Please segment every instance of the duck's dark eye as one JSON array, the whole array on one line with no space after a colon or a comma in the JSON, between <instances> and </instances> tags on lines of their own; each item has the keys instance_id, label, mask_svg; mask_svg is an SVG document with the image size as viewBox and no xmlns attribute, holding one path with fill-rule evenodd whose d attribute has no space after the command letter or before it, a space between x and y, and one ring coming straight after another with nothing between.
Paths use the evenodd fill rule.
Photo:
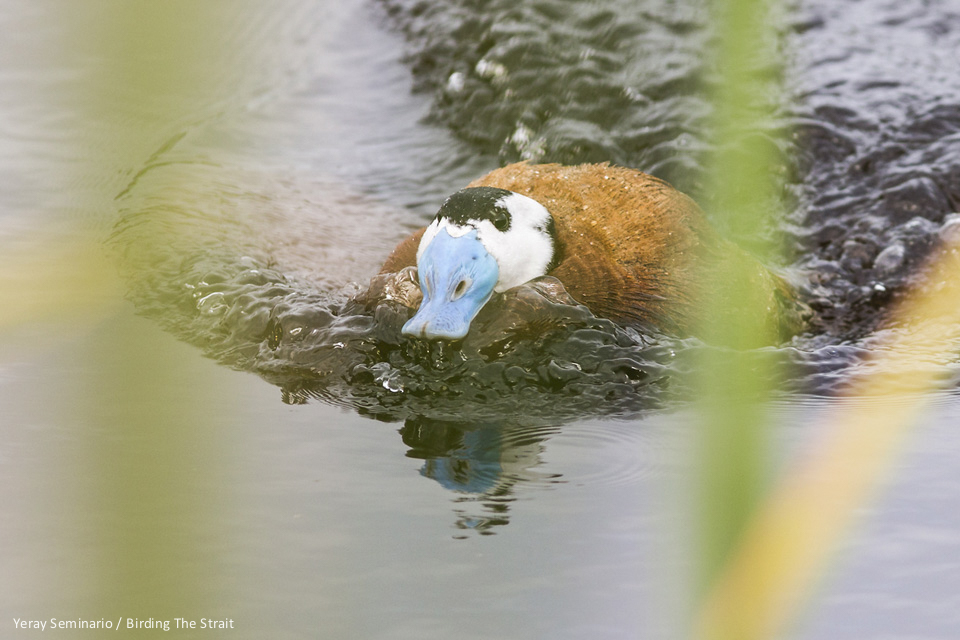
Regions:
<instances>
[{"instance_id":1,"label":"duck's dark eye","mask_svg":"<svg viewBox=\"0 0 960 640\"><path fill-rule=\"evenodd\" d=\"M453 300L456 300L463 296L469 284L469 282L465 279L459 282L455 288L452 297Z\"/></svg>"},{"instance_id":2,"label":"duck's dark eye","mask_svg":"<svg viewBox=\"0 0 960 640\"><path fill-rule=\"evenodd\" d=\"M499 231L504 232L510 228L510 222L511 222L509 213L502 209L497 208L494 213L492 219L493 224Z\"/></svg>"}]
</instances>

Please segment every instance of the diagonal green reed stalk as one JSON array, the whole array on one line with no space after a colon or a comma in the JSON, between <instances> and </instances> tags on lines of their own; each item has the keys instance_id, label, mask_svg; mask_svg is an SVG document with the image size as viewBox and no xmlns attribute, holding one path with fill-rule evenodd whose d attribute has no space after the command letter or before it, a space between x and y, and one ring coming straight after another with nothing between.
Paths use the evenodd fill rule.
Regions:
<instances>
[{"instance_id":1,"label":"diagonal green reed stalk","mask_svg":"<svg viewBox=\"0 0 960 640\"><path fill-rule=\"evenodd\" d=\"M929 274L894 314L903 329L879 345L875 371L852 382L845 396L825 422L823 442L786 474L747 523L723 570L716 577L695 622L696 638L754 640L777 637L797 614L826 568L834 548L853 522L855 509L872 496L931 393L939 386L943 371L930 363L940 361L944 352L956 351L960 333L960 247L954 247L930 267Z\"/></svg>"}]
</instances>

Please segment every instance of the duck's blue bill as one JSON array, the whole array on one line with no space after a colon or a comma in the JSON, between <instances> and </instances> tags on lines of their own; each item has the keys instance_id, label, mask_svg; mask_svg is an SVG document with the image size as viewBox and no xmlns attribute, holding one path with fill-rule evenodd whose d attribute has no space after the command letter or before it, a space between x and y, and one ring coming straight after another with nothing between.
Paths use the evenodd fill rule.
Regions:
<instances>
[{"instance_id":1,"label":"duck's blue bill","mask_svg":"<svg viewBox=\"0 0 960 640\"><path fill-rule=\"evenodd\" d=\"M465 337L474 318L491 296L499 277L499 268L497 262L478 241L476 229L458 237L451 236L446 229L441 229L423 252L418 263L418 275L423 297L418 312L401 328L405 336L455 340Z\"/></svg>"}]
</instances>

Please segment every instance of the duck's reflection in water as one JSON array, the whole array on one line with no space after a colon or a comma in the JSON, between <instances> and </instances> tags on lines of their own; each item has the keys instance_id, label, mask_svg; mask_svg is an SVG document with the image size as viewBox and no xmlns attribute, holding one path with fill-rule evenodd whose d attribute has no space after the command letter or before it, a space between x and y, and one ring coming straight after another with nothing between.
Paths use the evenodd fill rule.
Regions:
<instances>
[{"instance_id":1,"label":"duck's reflection in water","mask_svg":"<svg viewBox=\"0 0 960 640\"><path fill-rule=\"evenodd\" d=\"M510 505L515 499L514 492L517 483L530 482L539 484L559 481L559 476L540 473L536 469L541 463L542 443L553 433L557 433L558 427L521 427L500 422L485 422L469 424L419 419L408 419L400 433L409 450L406 455L424 461L420 473L456 493L454 512L456 516L455 527L465 534L470 531L485 535L494 533L496 527L508 524Z\"/></svg>"},{"instance_id":2,"label":"duck's reflection in water","mask_svg":"<svg viewBox=\"0 0 960 640\"><path fill-rule=\"evenodd\" d=\"M376 276L368 289L348 303L326 327L310 327L308 321L317 310L292 307L272 314L273 338L259 354L258 372L282 387L284 403L301 404L313 398L350 407L364 416L387 422L402 421L401 435L409 457L424 461L419 472L454 493L455 525L462 535L488 535L509 522L510 507L522 485L535 486L561 481L539 469L545 441L564 424L585 415L634 416L656 408L665 393L674 357L674 342L648 340L643 334L627 331L574 303L558 280L547 275L496 296L478 314L466 339L454 343L403 338L399 330L420 300L414 266L399 273Z\"/></svg>"}]
</instances>

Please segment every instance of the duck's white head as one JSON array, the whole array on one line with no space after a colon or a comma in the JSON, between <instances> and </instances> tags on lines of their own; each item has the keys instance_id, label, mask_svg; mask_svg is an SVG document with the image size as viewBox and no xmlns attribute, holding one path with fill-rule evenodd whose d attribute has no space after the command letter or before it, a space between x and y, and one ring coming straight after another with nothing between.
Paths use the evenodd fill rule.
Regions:
<instances>
[{"instance_id":1,"label":"duck's white head","mask_svg":"<svg viewBox=\"0 0 960 640\"><path fill-rule=\"evenodd\" d=\"M418 274L423 297L419 310L402 328L403 335L433 339L462 339L467 333L472 320L494 292L502 292L545 274L553 268L557 252L553 219L545 207L527 196L494 187L476 187L462 190L449 197L423 235L417 253Z\"/></svg>"}]
</instances>

